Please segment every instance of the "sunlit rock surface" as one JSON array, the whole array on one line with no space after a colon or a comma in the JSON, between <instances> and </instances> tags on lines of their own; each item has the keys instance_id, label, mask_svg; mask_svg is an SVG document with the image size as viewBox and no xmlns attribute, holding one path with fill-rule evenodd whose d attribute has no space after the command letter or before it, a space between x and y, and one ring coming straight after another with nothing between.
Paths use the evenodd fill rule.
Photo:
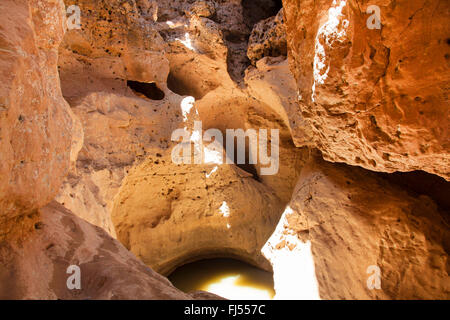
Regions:
<instances>
[{"instance_id":1,"label":"sunlit rock surface","mask_svg":"<svg viewBox=\"0 0 450 320\"><path fill-rule=\"evenodd\" d=\"M238 256L264 268L269 264L260 254L260 250L276 225L284 206L289 200L301 167L308 155L308 150L296 148L291 139L290 124L284 110L294 107L296 88L284 57L260 67L258 74L269 79L246 78L249 88L242 87L248 62L240 64L247 59L247 39L253 26L244 19L248 13L237 1L219 6L204 2L156 3L158 19L149 18L153 9L139 5L122 8L118 2L104 3L95 9L90 1L79 1L84 23L82 30L69 30L61 46L59 66L63 93L83 127L83 144L76 163L56 200L84 219L103 228L155 270L166 273L187 260L207 256ZM202 121L203 131L213 128L219 129L225 137L226 129L248 129L271 128L280 130L280 165L275 176L261 176L261 164L242 166L216 164L205 148L205 160L212 163L201 165L175 165L171 159L171 152L176 143L171 141L171 134L176 128L191 127L194 120ZM97 12L105 16L99 33ZM229 207L229 217L225 217L221 209L224 203ZM262 10L256 20L265 19L271 14ZM271 98L262 93L273 85ZM151 40L141 41L145 33ZM274 16L279 11L273 6ZM104 34L111 40L105 41Z\"/></svg>"},{"instance_id":2,"label":"sunlit rock surface","mask_svg":"<svg viewBox=\"0 0 450 320\"><path fill-rule=\"evenodd\" d=\"M290 206L287 206L274 232L261 250L265 257L271 262L274 275L274 287L276 294L274 299L295 300L299 299L304 300L316 300L320 299L317 280L315 271L314 258L311 251L311 241L302 241L290 225L288 220L294 213Z\"/></svg>"}]
</instances>

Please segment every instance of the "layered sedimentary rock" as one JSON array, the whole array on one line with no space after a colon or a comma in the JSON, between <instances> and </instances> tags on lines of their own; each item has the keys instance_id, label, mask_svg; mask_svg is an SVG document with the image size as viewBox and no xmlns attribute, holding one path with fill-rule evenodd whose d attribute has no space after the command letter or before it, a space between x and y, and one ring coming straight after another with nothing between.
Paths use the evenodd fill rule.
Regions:
<instances>
[{"instance_id":1,"label":"layered sedimentary rock","mask_svg":"<svg viewBox=\"0 0 450 320\"><path fill-rule=\"evenodd\" d=\"M449 181L449 116L448 85L450 78L448 68L450 53L449 38L449 3L440 1L372 1L336 0L306 1L284 0L284 6L291 68L296 78L299 90L298 97L302 115L313 131L315 143L326 160L361 166L370 170L387 172L421 170L440 175ZM381 27L377 28L377 12L379 8Z\"/></svg>"},{"instance_id":2,"label":"layered sedimentary rock","mask_svg":"<svg viewBox=\"0 0 450 320\"><path fill-rule=\"evenodd\" d=\"M446 299L450 298L449 263L448 257L450 235L448 213L437 206L430 197L401 189L375 174L356 167L331 164L317 158L304 167L288 208L279 227L263 250L267 258L271 260L275 271L275 287L279 296L285 298L302 296L309 298L336 299ZM296 264L289 275L276 273ZM298 291L291 291L293 282L301 285ZM380 272L378 285L374 277L378 267Z\"/></svg>"},{"instance_id":3,"label":"layered sedimentary rock","mask_svg":"<svg viewBox=\"0 0 450 320\"><path fill-rule=\"evenodd\" d=\"M62 97L57 70L58 46L64 34L63 5L60 1L8 1L0 3L0 74L2 81L0 92L0 238L12 232L20 232L15 226L24 214L32 214L33 210L48 203L56 194L69 167L72 135L71 130L73 123L69 106Z\"/></svg>"}]
</instances>

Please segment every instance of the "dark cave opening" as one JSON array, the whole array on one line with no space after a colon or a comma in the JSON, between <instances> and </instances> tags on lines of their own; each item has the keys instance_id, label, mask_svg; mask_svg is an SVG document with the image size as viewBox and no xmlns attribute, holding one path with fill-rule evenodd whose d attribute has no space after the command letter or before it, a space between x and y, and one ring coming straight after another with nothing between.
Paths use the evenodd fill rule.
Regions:
<instances>
[{"instance_id":1,"label":"dark cave opening","mask_svg":"<svg viewBox=\"0 0 450 320\"><path fill-rule=\"evenodd\" d=\"M139 93L152 100L163 100L165 96L164 92L160 89L159 89L155 83L147 83L129 80L127 80L127 86L135 92Z\"/></svg>"},{"instance_id":2,"label":"dark cave opening","mask_svg":"<svg viewBox=\"0 0 450 320\"><path fill-rule=\"evenodd\" d=\"M258 175L257 169L256 169L255 165L246 163L247 164L236 164L236 166L245 171L248 173L252 174L253 178L254 179L259 182L261 182L260 178Z\"/></svg>"},{"instance_id":3,"label":"dark cave opening","mask_svg":"<svg viewBox=\"0 0 450 320\"><path fill-rule=\"evenodd\" d=\"M255 24L260 21L276 15L282 7L282 0L242 0L243 12L245 20L247 25L252 29Z\"/></svg>"},{"instance_id":4,"label":"dark cave opening","mask_svg":"<svg viewBox=\"0 0 450 320\"><path fill-rule=\"evenodd\" d=\"M238 137L234 137L233 144L233 150L232 148L233 155L231 155L231 150L227 150L227 146L226 129L221 130L223 137L223 141L218 141L222 146L224 154L223 163L227 163L226 162L229 157L233 162L234 165L249 174L250 174L253 179L261 183L261 179L258 172L257 166L250 161L250 147L251 143L250 139L247 135L244 141L239 141ZM239 151L238 145L243 143L243 150L245 154L241 155L244 157L239 161L244 163L238 163L238 155ZM205 130L211 129L210 127ZM255 156L258 157L258 155Z\"/></svg>"}]
</instances>

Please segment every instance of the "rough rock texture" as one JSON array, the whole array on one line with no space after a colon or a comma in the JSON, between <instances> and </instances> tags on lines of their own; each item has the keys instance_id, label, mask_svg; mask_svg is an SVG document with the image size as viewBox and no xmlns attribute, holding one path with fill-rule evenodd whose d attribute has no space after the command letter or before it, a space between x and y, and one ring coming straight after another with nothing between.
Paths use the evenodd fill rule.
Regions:
<instances>
[{"instance_id":1,"label":"rough rock texture","mask_svg":"<svg viewBox=\"0 0 450 320\"><path fill-rule=\"evenodd\" d=\"M313 131L316 144L326 160L360 166L372 170L385 172L423 170L450 179L449 108L448 96L450 75L448 68L450 53L449 36L450 3L446 1L403 1L307 0L303 1L285 0L284 4L289 52L292 70L297 80L301 113ZM370 29L365 25L370 16L365 12L369 5L378 5L381 11L381 29Z\"/></svg>"},{"instance_id":2,"label":"rough rock texture","mask_svg":"<svg viewBox=\"0 0 450 320\"><path fill-rule=\"evenodd\" d=\"M258 60L266 56L275 57L287 55L287 50L286 33L283 18L283 9L281 9L277 15L264 20L255 25L250 36L248 45L247 54L252 64L255 65Z\"/></svg>"},{"instance_id":3,"label":"rough rock texture","mask_svg":"<svg viewBox=\"0 0 450 320\"><path fill-rule=\"evenodd\" d=\"M116 240L112 238L100 228L96 227L77 217L55 201L40 210L40 217L27 241L5 242L0 242L0 299L164 299L193 299L190 295L181 292L172 286L168 280L150 269L127 250ZM66 272L69 265L76 265L80 268L81 282L81 289L68 290L66 283L71 274Z\"/></svg>"},{"instance_id":4,"label":"rough rock texture","mask_svg":"<svg viewBox=\"0 0 450 320\"><path fill-rule=\"evenodd\" d=\"M149 156L153 157L167 149L171 131L177 127L170 127L171 119L181 118L180 112L168 100L155 102L139 98L128 89L128 95L118 95L113 93L99 92L90 93L80 104L73 105L74 113L80 118L84 129L84 144L79 154L76 172L70 174L56 200L75 212L81 217L92 223L102 227L114 236L115 232L110 217L114 199L127 172L134 163L138 163Z\"/></svg>"},{"instance_id":5,"label":"rough rock texture","mask_svg":"<svg viewBox=\"0 0 450 320\"><path fill-rule=\"evenodd\" d=\"M162 35L172 48L172 54L180 53L177 57L184 60L183 65L173 60L176 56L171 58L171 69L174 73L175 79L191 85L208 83L215 84L217 81L206 81L202 79L198 80L192 72L184 76L177 72L175 65L191 70L203 69L202 65L209 62L205 58L210 58L220 65L218 71L224 67L231 80L242 86L244 72L250 63L246 54L248 44L248 40L254 24L260 20L276 14L276 12L272 14L273 6L266 6L268 10L254 9L251 3L247 3L248 7L242 5L240 0L222 1L159 1L159 27ZM199 54L200 63L193 62L188 58L192 56L189 51ZM186 45L187 51L182 49L174 50L177 43ZM206 74L206 79L210 79L214 74ZM264 4L273 3L273 0L265 0ZM191 76L195 78L188 81Z\"/></svg>"},{"instance_id":6,"label":"rough rock texture","mask_svg":"<svg viewBox=\"0 0 450 320\"><path fill-rule=\"evenodd\" d=\"M250 94L257 99L262 101L279 115L289 129L293 142L297 147L306 146L310 146L314 144L312 131L302 116L297 100L297 93L295 79L289 71L288 61L283 57L271 58L273 57L266 57L257 61L255 69L251 67L246 70L245 83Z\"/></svg>"},{"instance_id":7,"label":"rough rock texture","mask_svg":"<svg viewBox=\"0 0 450 320\"><path fill-rule=\"evenodd\" d=\"M277 251L288 251L288 261L297 261L294 256L310 258L302 261L313 261L320 297L324 299L450 299L450 281L448 275L450 264L448 257L450 236L449 221L449 212L441 209L427 196L407 191L389 183L375 174L356 167L331 164L317 158L303 168L298 184L294 192L282 230L272 237L264 253L277 269ZM381 289L368 290L367 281L371 273L367 274L367 269L371 264L381 268ZM304 275L292 272L288 278L291 284ZM276 293L281 296L286 295L282 290ZM314 285L308 295L314 295ZM309 279L302 285L315 282ZM286 286L279 285L280 289L287 290ZM313 253L308 256L308 249Z\"/></svg>"},{"instance_id":8,"label":"rough rock texture","mask_svg":"<svg viewBox=\"0 0 450 320\"><path fill-rule=\"evenodd\" d=\"M115 9L118 4L110 3L95 9L97 13L83 17L87 22L81 31L70 31L60 50L60 69L63 92L83 126L84 134L83 146L78 156L77 165L67 180L57 200L87 220L101 227L117 238L140 259L157 271L166 274L179 265L197 259L216 256L236 257L265 268L269 268L259 251L275 227L282 212L291 197L295 182L309 184L306 172L299 181L299 174L310 151L294 147L317 145L318 137L298 102L297 83L288 71L288 62L282 57L257 57L255 66L246 67L247 36L254 24L247 24L245 7L233 1L217 6L212 1L153 2L152 14L141 5L120 12ZM274 176L259 176L260 166L208 165L176 165L171 162L170 153L175 144L170 141L170 134L176 128L192 126L194 120L202 120L203 130L217 128L223 132L228 128L280 128L280 172ZM295 297L334 298L438 297L446 294L445 288L427 284L423 292L415 293L416 274L405 282L402 294L383 287L383 293L366 290L366 267L353 267L358 262L367 262L360 253L370 249L371 256L378 254L376 249L366 245L342 255L352 263L355 280L343 275L348 269L339 269L335 279L343 278L334 286L322 279L337 271L327 265L317 265L317 245L311 239L309 244L298 251L288 244L294 252L311 252L304 279L317 291L312 295L296 293ZM372 189L373 197L381 197L374 183L383 184L394 191L394 198L409 205L413 199L380 177L371 177L376 182L361 185L355 184L355 192L362 193ZM101 34L112 34L108 43L89 38L98 28L97 17L109 14L110 9L119 16L104 21ZM283 260L279 257L273 262L276 281L288 274L290 288L296 272L277 268ZM443 260L447 255L440 239L440 253L424 249L417 254ZM140 39L147 33L154 34L150 43L131 41L127 28ZM334 230L320 236L324 242L344 235ZM379 265L394 274L392 265L399 263L399 274L403 272L400 260ZM436 273L429 272L426 277L433 280L443 276L442 268ZM362 239L381 237L382 231L378 230L373 235L359 234ZM342 256L325 252L327 263ZM181 109L187 100L194 102L189 112ZM391 275L384 284L395 286L397 279ZM76 50L86 42L96 50ZM155 61L152 68L140 65L141 61ZM126 54L118 54L132 49L135 54L125 61ZM352 231L344 234L353 244L355 235ZM284 247L274 237L276 253ZM424 234L429 230L421 226L415 232ZM287 297L280 284L278 297ZM435 221L438 229L446 225L441 221ZM387 225L384 221L376 225L382 229ZM370 218L374 212L363 208L367 213ZM140 82L136 88L129 80ZM388 208L394 210L396 205L388 203ZM139 66L131 70L126 64ZM158 20L150 18L157 12ZM391 214L400 214L401 208ZM154 83L152 88L143 84ZM135 70L148 70L145 74ZM335 208L343 207L339 201ZM362 177L367 172L360 170Z\"/></svg>"},{"instance_id":9,"label":"rough rock texture","mask_svg":"<svg viewBox=\"0 0 450 320\"><path fill-rule=\"evenodd\" d=\"M60 1L15 1L5 0L0 3L0 75L1 79L0 98L0 238L13 231L15 220L21 215L29 214L37 208L46 204L56 195L69 166L71 147L71 128L73 123L69 106L62 97L57 70L58 46L64 34L63 21L64 7Z\"/></svg>"}]
</instances>

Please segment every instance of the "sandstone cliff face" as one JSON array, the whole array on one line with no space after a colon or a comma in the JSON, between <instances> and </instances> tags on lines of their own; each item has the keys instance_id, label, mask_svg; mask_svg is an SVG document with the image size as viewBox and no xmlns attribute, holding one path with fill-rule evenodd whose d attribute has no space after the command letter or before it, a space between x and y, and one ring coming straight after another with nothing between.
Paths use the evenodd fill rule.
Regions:
<instances>
[{"instance_id":1,"label":"sandstone cliff face","mask_svg":"<svg viewBox=\"0 0 450 320\"><path fill-rule=\"evenodd\" d=\"M64 31L63 17L64 7L60 1L3 1L0 5L0 76L2 80L0 91L0 217L1 224L0 239L13 231L16 217L31 213L35 209L48 203L57 193L60 185L69 167L71 144L71 128L73 123L69 106L62 97L57 70L58 46L62 39Z\"/></svg>"},{"instance_id":2,"label":"sandstone cliff face","mask_svg":"<svg viewBox=\"0 0 450 320\"><path fill-rule=\"evenodd\" d=\"M169 63L165 56L166 45L163 39L152 25L154 8L138 6L136 2L106 1L100 3L89 1L67 1L66 5L77 4L82 12L82 28L68 31L59 50L59 67L63 95L71 105L73 111L82 125L81 149L76 163L57 198L59 202L86 220L103 228L115 237L115 232L110 215L114 198L127 171L134 162L144 159L147 153L153 153L167 147L167 138L175 127L180 112L174 107L181 100L173 95L163 100L166 81L169 70ZM132 91L140 86L144 86L140 92Z\"/></svg>"},{"instance_id":3,"label":"sandstone cliff face","mask_svg":"<svg viewBox=\"0 0 450 320\"><path fill-rule=\"evenodd\" d=\"M441 209L427 196L409 192L389 183L377 175L355 167L335 165L314 158L303 169L288 209L284 215L282 223L263 249L266 256L280 273L286 271L286 263L296 264L289 275L275 273L275 288L279 297L290 298L294 297L332 299L446 299L450 298L449 262L448 258L450 234L448 212ZM369 290L368 283L373 272L372 265L380 268L381 288ZM297 292L289 291L295 283L304 285ZM306 279L302 271L312 276Z\"/></svg>"},{"instance_id":4,"label":"sandstone cliff face","mask_svg":"<svg viewBox=\"0 0 450 320\"><path fill-rule=\"evenodd\" d=\"M245 82L251 95L262 101L279 115L289 129L292 141L297 146L310 146L314 145L313 136L313 132L301 114L301 110L297 102L297 93L295 80L289 71L288 61L281 56L276 58L270 57L265 57L257 61L255 69L251 67L246 70Z\"/></svg>"},{"instance_id":5,"label":"sandstone cliff face","mask_svg":"<svg viewBox=\"0 0 450 320\"><path fill-rule=\"evenodd\" d=\"M298 97L302 115L314 134L315 143L326 160L361 166L370 170L387 172L421 170L440 175L449 181L449 116L448 85L450 78L448 71L449 57L449 3L440 1L373 1L335 0L307 1L285 0L284 4L289 52L292 70L296 78L299 90ZM369 5L377 5L381 11L381 29L369 29L366 25L370 15L365 13Z\"/></svg>"},{"instance_id":6,"label":"sandstone cliff face","mask_svg":"<svg viewBox=\"0 0 450 320\"><path fill-rule=\"evenodd\" d=\"M228 165L218 167L213 165L182 166L170 165L170 158L161 158L146 162L131 171L118 194L112 216L119 240L128 248L156 271L166 275L182 264L199 259L218 257L227 257L238 258L267 269L271 268L259 252L270 235L282 212L283 204L272 189L253 179L252 175L238 168Z\"/></svg>"}]
</instances>

